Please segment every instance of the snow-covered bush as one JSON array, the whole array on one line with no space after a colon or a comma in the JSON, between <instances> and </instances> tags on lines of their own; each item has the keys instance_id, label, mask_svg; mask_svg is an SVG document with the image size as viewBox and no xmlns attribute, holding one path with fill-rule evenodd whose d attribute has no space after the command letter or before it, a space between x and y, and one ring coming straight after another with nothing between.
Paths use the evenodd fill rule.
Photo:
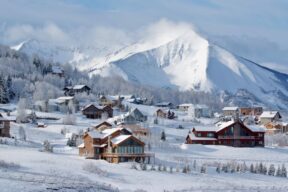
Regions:
<instances>
[{"instance_id":1,"label":"snow-covered bush","mask_svg":"<svg viewBox=\"0 0 288 192\"><path fill-rule=\"evenodd\" d=\"M76 116L72 114L66 114L63 118L63 124L66 125L75 125L76 123Z\"/></svg>"},{"instance_id":2,"label":"snow-covered bush","mask_svg":"<svg viewBox=\"0 0 288 192\"><path fill-rule=\"evenodd\" d=\"M16 169L20 168L20 165L12 162L8 162L1 160L0 161L0 169Z\"/></svg>"},{"instance_id":3,"label":"snow-covered bush","mask_svg":"<svg viewBox=\"0 0 288 192\"><path fill-rule=\"evenodd\" d=\"M26 141L26 133L23 127L21 126L20 125L18 132L19 140Z\"/></svg>"},{"instance_id":4,"label":"snow-covered bush","mask_svg":"<svg viewBox=\"0 0 288 192\"><path fill-rule=\"evenodd\" d=\"M46 152L51 152L52 153L53 151L53 147L48 140L45 140L43 143L43 151Z\"/></svg>"},{"instance_id":5,"label":"snow-covered bush","mask_svg":"<svg viewBox=\"0 0 288 192\"><path fill-rule=\"evenodd\" d=\"M104 177L108 176L108 172L101 169L93 163L91 162L87 162L89 163L85 163L82 168L84 170L88 172L102 176L106 176Z\"/></svg>"}]
</instances>

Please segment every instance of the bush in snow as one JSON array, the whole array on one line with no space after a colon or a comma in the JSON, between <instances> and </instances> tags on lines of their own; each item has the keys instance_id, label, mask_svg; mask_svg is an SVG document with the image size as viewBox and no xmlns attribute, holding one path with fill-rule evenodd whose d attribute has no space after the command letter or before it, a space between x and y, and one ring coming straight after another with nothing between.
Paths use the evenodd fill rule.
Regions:
<instances>
[{"instance_id":1,"label":"bush in snow","mask_svg":"<svg viewBox=\"0 0 288 192\"><path fill-rule=\"evenodd\" d=\"M275 175L275 169L274 164L271 164L268 171L268 175L273 176Z\"/></svg>"},{"instance_id":2,"label":"bush in snow","mask_svg":"<svg viewBox=\"0 0 288 192\"><path fill-rule=\"evenodd\" d=\"M171 173L173 173L173 168L174 167L170 166L169 171Z\"/></svg>"},{"instance_id":3,"label":"bush in snow","mask_svg":"<svg viewBox=\"0 0 288 192\"><path fill-rule=\"evenodd\" d=\"M23 127L21 126L20 125L18 132L19 139L23 141L26 141L26 133Z\"/></svg>"},{"instance_id":4,"label":"bush in snow","mask_svg":"<svg viewBox=\"0 0 288 192\"><path fill-rule=\"evenodd\" d=\"M216 172L219 173L221 172L220 164L218 164L216 168Z\"/></svg>"},{"instance_id":5,"label":"bush in snow","mask_svg":"<svg viewBox=\"0 0 288 192\"><path fill-rule=\"evenodd\" d=\"M206 166L204 165L202 165L200 171L200 173L206 173Z\"/></svg>"},{"instance_id":6,"label":"bush in snow","mask_svg":"<svg viewBox=\"0 0 288 192\"><path fill-rule=\"evenodd\" d=\"M53 150L53 147L48 140L45 140L43 143L43 148L45 149L42 149L46 152L51 152L52 154Z\"/></svg>"},{"instance_id":7,"label":"bush in snow","mask_svg":"<svg viewBox=\"0 0 288 192\"><path fill-rule=\"evenodd\" d=\"M67 116L66 114L64 118L63 116L63 124L66 125L75 125L76 123L76 116L72 114L67 114Z\"/></svg>"},{"instance_id":8,"label":"bush in snow","mask_svg":"<svg viewBox=\"0 0 288 192\"><path fill-rule=\"evenodd\" d=\"M156 170L154 165L152 165L150 170L153 171L155 171Z\"/></svg>"},{"instance_id":9,"label":"bush in snow","mask_svg":"<svg viewBox=\"0 0 288 192\"><path fill-rule=\"evenodd\" d=\"M16 169L20 168L20 165L16 164L12 162L6 162L2 160L0 160L0 168L5 169Z\"/></svg>"},{"instance_id":10,"label":"bush in snow","mask_svg":"<svg viewBox=\"0 0 288 192\"><path fill-rule=\"evenodd\" d=\"M164 129L161 133L161 139L160 137L161 141L166 141L166 135L164 131Z\"/></svg>"},{"instance_id":11,"label":"bush in snow","mask_svg":"<svg viewBox=\"0 0 288 192\"><path fill-rule=\"evenodd\" d=\"M108 172L101 169L94 164L95 163L90 162L89 163L85 163L82 168L84 170L88 172L102 176L108 176Z\"/></svg>"},{"instance_id":12,"label":"bush in snow","mask_svg":"<svg viewBox=\"0 0 288 192\"><path fill-rule=\"evenodd\" d=\"M287 172L286 168L284 164L282 164L281 171L281 176L286 178L287 176Z\"/></svg>"}]
</instances>

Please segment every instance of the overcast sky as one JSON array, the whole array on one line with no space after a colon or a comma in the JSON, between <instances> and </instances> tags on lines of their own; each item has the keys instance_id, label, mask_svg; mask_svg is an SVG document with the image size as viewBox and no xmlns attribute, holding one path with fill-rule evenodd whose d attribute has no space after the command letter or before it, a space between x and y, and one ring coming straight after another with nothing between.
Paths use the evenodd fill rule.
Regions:
<instances>
[{"instance_id":1,"label":"overcast sky","mask_svg":"<svg viewBox=\"0 0 288 192\"><path fill-rule=\"evenodd\" d=\"M261 63L270 63L278 65L285 70L288 68L288 57L286 56L288 52L288 0L0 0L0 43L10 45L32 38L43 40L52 41L62 44L97 44L101 46L108 46L113 44L124 45L137 40L148 27L164 19L172 22L176 24L180 22L192 25L203 35L211 41L215 42L223 46L232 51Z\"/></svg>"}]
</instances>

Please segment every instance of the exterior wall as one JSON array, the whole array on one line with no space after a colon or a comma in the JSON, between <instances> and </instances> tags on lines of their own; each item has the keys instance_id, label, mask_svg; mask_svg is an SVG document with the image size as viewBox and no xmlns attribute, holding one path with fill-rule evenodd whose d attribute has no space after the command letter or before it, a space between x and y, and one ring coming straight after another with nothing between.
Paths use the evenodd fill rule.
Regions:
<instances>
[{"instance_id":1,"label":"exterior wall","mask_svg":"<svg viewBox=\"0 0 288 192\"><path fill-rule=\"evenodd\" d=\"M195 144L220 145L224 145L238 147L250 147L259 146L264 147L264 137L265 133L263 132L253 132L246 127L246 126L241 123L235 123L218 132L215 132L215 138L217 139L216 141L210 140L191 140L189 136L186 139L186 143L189 144ZM205 131L201 132L193 131L196 137L208 137L208 134L214 133Z\"/></svg>"},{"instance_id":2,"label":"exterior wall","mask_svg":"<svg viewBox=\"0 0 288 192\"><path fill-rule=\"evenodd\" d=\"M0 121L0 137L10 137L10 121Z\"/></svg>"},{"instance_id":3,"label":"exterior wall","mask_svg":"<svg viewBox=\"0 0 288 192\"><path fill-rule=\"evenodd\" d=\"M244 107L240 108L240 114L243 115L261 115L263 111L263 108L261 107Z\"/></svg>"},{"instance_id":4,"label":"exterior wall","mask_svg":"<svg viewBox=\"0 0 288 192\"><path fill-rule=\"evenodd\" d=\"M224 116L236 116L237 112L237 110L224 110L223 112Z\"/></svg>"},{"instance_id":5,"label":"exterior wall","mask_svg":"<svg viewBox=\"0 0 288 192\"><path fill-rule=\"evenodd\" d=\"M156 115L157 117L166 118L167 116L167 114L161 110L157 110Z\"/></svg>"}]
</instances>

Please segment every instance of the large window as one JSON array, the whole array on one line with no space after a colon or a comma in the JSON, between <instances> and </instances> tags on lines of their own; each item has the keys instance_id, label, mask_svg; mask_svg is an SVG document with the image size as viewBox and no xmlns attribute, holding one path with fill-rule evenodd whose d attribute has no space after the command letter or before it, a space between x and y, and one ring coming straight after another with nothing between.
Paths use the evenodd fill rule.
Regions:
<instances>
[{"instance_id":1,"label":"large window","mask_svg":"<svg viewBox=\"0 0 288 192\"><path fill-rule=\"evenodd\" d=\"M214 133L207 133L207 137L213 138L214 137L215 137Z\"/></svg>"}]
</instances>

